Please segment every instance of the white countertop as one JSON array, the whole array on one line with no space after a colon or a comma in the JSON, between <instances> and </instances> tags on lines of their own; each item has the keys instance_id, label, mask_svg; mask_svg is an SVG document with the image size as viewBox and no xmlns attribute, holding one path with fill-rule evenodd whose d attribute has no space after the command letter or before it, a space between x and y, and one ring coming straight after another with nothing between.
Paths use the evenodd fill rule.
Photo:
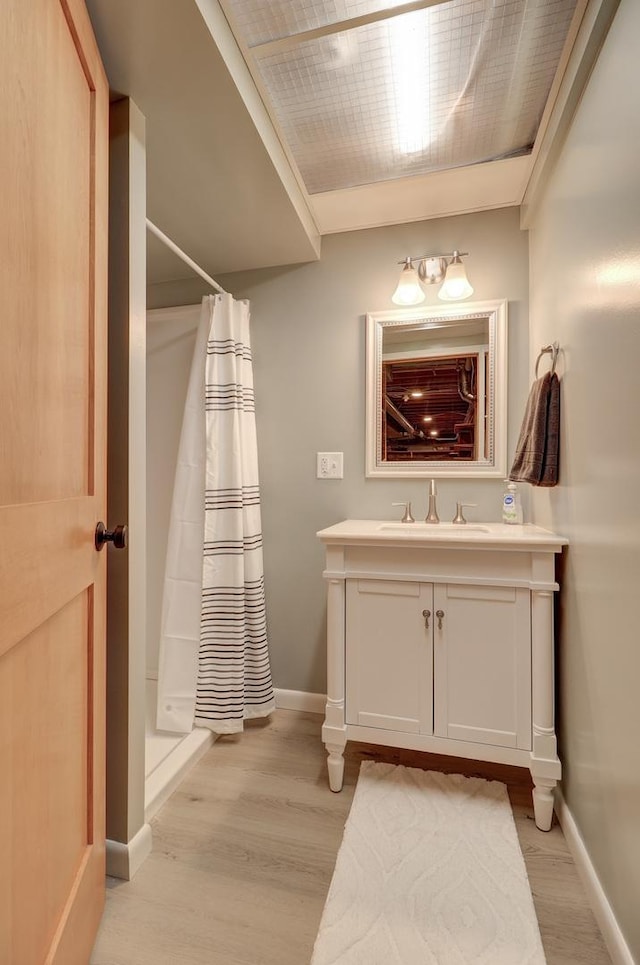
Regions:
<instances>
[{"instance_id":1,"label":"white countertop","mask_svg":"<svg viewBox=\"0 0 640 965\"><path fill-rule=\"evenodd\" d=\"M562 546L568 543L567 539L541 527L532 524L514 525L492 522L471 522L461 525L455 525L449 522L430 524L419 522L404 524L396 520L345 520L316 533L317 537L326 544L370 544L398 546L435 546L451 548L477 548L488 547L512 550L542 550L560 552Z\"/></svg>"}]
</instances>

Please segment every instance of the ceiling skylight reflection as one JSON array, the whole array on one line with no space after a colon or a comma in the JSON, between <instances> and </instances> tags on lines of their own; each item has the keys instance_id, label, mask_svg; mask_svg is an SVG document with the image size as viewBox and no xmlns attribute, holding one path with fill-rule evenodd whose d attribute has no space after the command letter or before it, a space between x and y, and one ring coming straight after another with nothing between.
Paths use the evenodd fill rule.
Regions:
<instances>
[{"instance_id":1,"label":"ceiling skylight reflection","mask_svg":"<svg viewBox=\"0 0 640 965\"><path fill-rule=\"evenodd\" d=\"M245 16L248 39L275 37L252 46L247 56L252 58L266 100L310 195L491 161L530 152L563 49L577 0L443 0L435 4L422 0L419 10L399 12L405 5L381 8L382 0L249 0L220 0L238 17ZM284 12L288 36L282 38ZM319 26L309 11L318 12Z\"/></svg>"},{"instance_id":2,"label":"ceiling skylight reflection","mask_svg":"<svg viewBox=\"0 0 640 965\"><path fill-rule=\"evenodd\" d=\"M388 24L390 49L391 83L395 101L395 139L398 152L404 156L424 152L431 142L430 117L429 49L425 26L425 18L418 13L393 18Z\"/></svg>"}]
</instances>

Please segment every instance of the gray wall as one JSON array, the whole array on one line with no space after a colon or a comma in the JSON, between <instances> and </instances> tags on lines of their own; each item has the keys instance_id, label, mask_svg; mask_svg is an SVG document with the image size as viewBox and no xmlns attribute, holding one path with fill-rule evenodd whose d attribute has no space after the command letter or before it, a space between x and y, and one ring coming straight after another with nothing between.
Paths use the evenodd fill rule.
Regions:
<instances>
[{"instance_id":1,"label":"gray wall","mask_svg":"<svg viewBox=\"0 0 640 965\"><path fill-rule=\"evenodd\" d=\"M554 527L570 539L563 576L559 656L560 751L564 766L563 791L635 959L640 962L640 753L637 746L640 733L640 648L638 644L638 581L640 577L640 419L638 363L640 356L640 117L638 101L638 41L640 37L640 4L635 0L622 2L531 230L531 353L554 338L562 345L561 484L555 489L534 494L535 521Z\"/></svg>"},{"instance_id":2,"label":"gray wall","mask_svg":"<svg viewBox=\"0 0 640 965\"><path fill-rule=\"evenodd\" d=\"M269 634L275 685L281 688L325 693L325 590L322 579L323 553L315 531L345 518L396 518L391 501L412 499L416 517L426 514L426 481L366 480L364 468L365 375L364 356L364 312L394 308L389 298L399 277L396 263L406 255L458 249L471 252L466 264L476 300L503 298L509 299L509 459L513 451L528 388L528 245L515 208L324 237L320 262L230 275L218 280L236 296L252 300L252 339L256 390ZM500 480L439 481L439 508L442 519L453 518L456 498L480 504L468 513L468 518L499 520L503 485ZM197 284L158 286L149 292L150 307L195 301L205 290ZM344 451L344 480L316 480L316 451ZM425 305L438 303L435 290L430 290Z\"/></svg>"}]
</instances>

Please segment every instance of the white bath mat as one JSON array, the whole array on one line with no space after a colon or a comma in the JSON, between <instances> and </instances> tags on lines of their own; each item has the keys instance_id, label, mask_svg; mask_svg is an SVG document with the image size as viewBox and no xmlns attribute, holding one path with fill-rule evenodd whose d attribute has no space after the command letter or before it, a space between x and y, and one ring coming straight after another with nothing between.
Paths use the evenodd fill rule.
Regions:
<instances>
[{"instance_id":1,"label":"white bath mat","mask_svg":"<svg viewBox=\"0 0 640 965\"><path fill-rule=\"evenodd\" d=\"M545 959L530 890L505 785L499 783L380 763L363 762L314 950L312 965L512 965L543 965Z\"/></svg>"}]
</instances>

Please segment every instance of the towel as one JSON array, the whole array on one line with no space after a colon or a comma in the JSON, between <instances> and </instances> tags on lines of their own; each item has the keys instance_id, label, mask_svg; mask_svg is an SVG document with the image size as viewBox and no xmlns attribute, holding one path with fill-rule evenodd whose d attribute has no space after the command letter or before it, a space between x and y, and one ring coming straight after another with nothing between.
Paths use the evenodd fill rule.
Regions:
<instances>
[{"instance_id":1,"label":"towel","mask_svg":"<svg viewBox=\"0 0 640 965\"><path fill-rule=\"evenodd\" d=\"M509 476L510 480L527 482L535 486L551 487L557 485L558 479L560 384L556 374L547 373L534 382L530 392L511 470Z\"/></svg>"}]
</instances>

